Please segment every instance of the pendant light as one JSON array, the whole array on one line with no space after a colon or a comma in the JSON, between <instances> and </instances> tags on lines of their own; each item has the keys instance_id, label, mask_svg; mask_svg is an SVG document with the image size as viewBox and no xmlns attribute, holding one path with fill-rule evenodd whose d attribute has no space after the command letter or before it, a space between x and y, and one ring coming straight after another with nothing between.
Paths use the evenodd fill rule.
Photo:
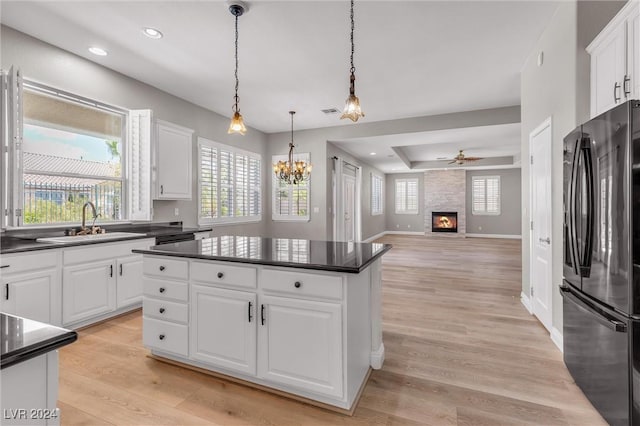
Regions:
<instances>
[{"instance_id":1,"label":"pendant light","mask_svg":"<svg viewBox=\"0 0 640 426\"><path fill-rule=\"evenodd\" d=\"M282 183L295 185L304 182L304 180L309 178L313 166L303 161L294 161L293 156L294 145L293 134L293 117L296 111L289 111L291 118L291 139L289 146L288 161L279 161L273 164L273 169L276 176Z\"/></svg>"},{"instance_id":2,"label":"pendant light","mask_svg":"<svg viewBox=\"0 0 640 426\"><path fill-rule=\"evenodd\" d=\"M238 76L238 18L243 15L245 9L243 5L239 3L234 3L229 6L230 13L235 16L235 92L233 110L234 113L229 126L228 134L238 133L243 136L246 132L246 128L244 124L242 115L240 114L240 110L238 105L239 101L238 92L239 81Z\"/></svg>"},{"instance_id":3,"label":"pendant light","mask_svg":"<svg viewBox=\"0 0 640 426\"><path fill-rule=\"evenodd\" d=\"M361 117L364 117L364 113L362 112L359 99L355 94L355 82L354 49L354 0L351 0L350 18L351 22L351 32L350 34L351 48L350 65L351 63L350 74L350 85L349 96L346 101L344 110L341 119L348 118L355 122Z\"/></svg>"}]
</instances>

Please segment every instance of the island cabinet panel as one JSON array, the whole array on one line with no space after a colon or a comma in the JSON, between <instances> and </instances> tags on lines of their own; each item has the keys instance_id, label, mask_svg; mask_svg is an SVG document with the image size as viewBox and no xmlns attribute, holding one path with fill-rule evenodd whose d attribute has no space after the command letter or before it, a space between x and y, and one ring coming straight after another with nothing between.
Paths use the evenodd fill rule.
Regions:
<instances>
[{"instance_id":1,"label":"island cabinet panel","mask_svg":"<svg viewBox=\"0 0 640 426\"><path fill-rule=\"evenodd\" d=\"M266 269L262 271L262 287L265 292L277 293L281 293L295 297L314 297L338 300L342 300L343 296L342 277L333 275L327 275L315 273L308 273L297 271L289 271Z\"/></svg>"},{"instance_id":2,"label":"island cabinet panel","mask_svg":"<svg viewBox=\"0 0 640 426\"><path fill-rule=\"evenodd\" d=\"M146 347L183 356L188 356L188 327L185 325L145 317L143 320L143 343Z\"/></svg>"},{"instance_id":3,"label":"island cabinet panel","mask_svg":"<svg viewBox=\"0 0 640 426\"><path fill-rule=\"evenodd\" d=\"M342 399L344 393L343 386L342 305L338 303L331 303L272 296L262 296L260 310L258 376L263 379L313 392Z\"/></svg>"},{"instance_id":4,"label":"island cabinet panel","mask_svg":"<svg viewBox=\"0 0 640 426\"><path fill-rule=\"evenodd\" d=\"M191 265L191 276L192 280L207 283L217 284L225 286L252 288L256 288L257 284L257 270L253 267L235 266L223 263L203 262L193 261Z\"/></svg>"},{"instance_id":5,"label":"island cabinet panel","mask_svg":"<svg viewBox=\"0 0 640 426\"><path fill-rule=\"evenodd\" d=\"M188 301L188 284L184 282L152 278L145 275L143 284L144 288L144 294L148 296L185 302Z\"/></svg>"},{"instance_id":6,"label":"island cabinet panel","mask_svg":"<svg viewBox=\"0 0 640 426\"><path fill-rule=\"evenodd\" d=\"M63 324L69 324L116 310L116 286L115 263L111 259L72 266L63 267L63 290L62 302Z\"/></svg>"},{"instance_id":7,"label":"island cabinet panel","mask_svg":"<svg viewBox=\"0 0 640 426\"><path fill-rule=\"evenodd\" d=\"M256 320L255 316L256 294L240 291L223 289L192 284L191 298L190 353L194 360L205 362L211 365L252 375L256 375Z\"/></svg>"},{"instance_id":8,"label":"island cabinet panel","mask_svg":"<svg viewBox=\"0 0 640 426\"><path fill-rule=\"evenodd\" d=\"M173 259L165 257L160 258L146 257L143 267L143 271L145 275L156 276L156 277L173 279L184 280L188 279L188 273L189 265L187 261L183 260Z\"/></svg>"},{"instance_id":9,"label":"island cabinet panel","mask_svg":"<svg viewBox=\"0 0 640 426\"><path fill-rule=\"evenodd\" d=\"M149 297L145 297L143 301L143 309L144 315L158 319L183 323L183 324L187 324L189 320L188 307L186 304L166 300L156 299Z\"/></svg>"}]
</instances>

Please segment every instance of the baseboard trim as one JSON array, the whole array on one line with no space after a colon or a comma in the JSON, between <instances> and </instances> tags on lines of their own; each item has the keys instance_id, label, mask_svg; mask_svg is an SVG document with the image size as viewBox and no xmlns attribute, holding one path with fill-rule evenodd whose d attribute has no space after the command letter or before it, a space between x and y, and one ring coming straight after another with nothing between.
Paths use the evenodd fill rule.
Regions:
<instances>
[{"instance_id":1,"label":"baseboard trim","mask_svg":"<svg viewBox=\"0 0 640 426\"><path fill-rule=\"evenodd\" d=\"M369 243L376 240L377 239L382 237L387 234L386 230L375 235L364 240L363 242L368 243Z\"/></svg>"},{"instance_id":2,"label":"baseboard trim","mask_svg":"<svg viewBox=\"0 0 640 426\"><path fill-rule=\"evenodd\" d=\"M563 336L562 334L557 328L553 327L551 332L550 335L551 339L561 352L563 352Z\"/></svg>"},{"instance_id":3,"label":"baseboard trim","mask_svg":"<svg viewBox=\"0 0 640 426\"><path fill-rule=\"evenodd\" d=\"M415 231L386 231L385 234L394 235L417 235L424 236L426 232L422 231L417 232Z\"/></svg>"},{"instance_id":4,"label":"baseboard trim","mask_svg":"<svg viewBox=\"0 0 640 426\"><path fill-rule=\"evenodd\" d=\"M377 370L381 369L384 362L385 356L385 350L384 345L382 342L377 350L371 352L370 359L370 365L373 369Z\"/></svg>"},{"instance_id":5,"label":"baseboard trim","mask_svg":"<svg viewBox=\"0 0 640 426\"><path fill-rule=\"evenodd\" d=\"M521 292L520 298L521 302L524 306L529 314L533 314L532 307L530 299L530 297L523 292Z\"/></svg>"},{"instance_id":6,"label":"baseboard trim","mask_svg":"<svg viewBox=\"0 0 640 426\"><path fill-rule=\"evenodd\" d=\"M522 239L522 235L500 234L482 234L466 233L466 237L477 238L484 238L505 239Z\"/></svg>"}]
</instances>

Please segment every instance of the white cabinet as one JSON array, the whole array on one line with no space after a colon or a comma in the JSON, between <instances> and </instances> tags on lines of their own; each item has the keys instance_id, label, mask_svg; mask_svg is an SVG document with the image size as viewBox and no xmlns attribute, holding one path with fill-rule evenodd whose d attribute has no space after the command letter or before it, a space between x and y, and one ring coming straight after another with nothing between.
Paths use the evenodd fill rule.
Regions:
<instances>
[{"instance_id":1,"label":"white cabinet","mask_svg":"<svg viewBox=\"0 0 640 426\"><path fill-rule=\"evenodd\" d=\"M638 64L640 60L639 31L639 7L637 2L628 2L586 49L591 56L591 117L598 115L627 100L640 98L640 68Z\"/></svg>"},{"instance_id":2,"label":"white cabinet","mask_svg":"<svg viewBox=\"0 0 640 426\"><path fill-rule=\"evenodd\" d=\"M85 264L63 267L63 324L73 323L106 313L116 309L116 280L113 260L103 260Z\"/></svg>"},{"instance_id":3,"label":"white cabinet","mask_svg":"<svg viewBox=\"0 0 640 426\"><path fill-rule=\"evenodd\" d=\"M193 151L192 146L193 130L164 121L156 120L156 139L155 150L156 168L155 191L155 199L164 200L190 200L192 196L192 161Z\"/></svg>"},{"instance_id":4,"label":"white cabinet","mask_svg":"<svg viewBox=\"0 0 640 426\"><path fill-rule=\"evenodd\" d=\"M256 294L242 291L221 289L213 287L198 285L191 285L191 310L190 347L191 357L195 360L206 362L219 367L252 375L256 375L256 320L255 316Z\"/></svg>"},{"instance_id":5,"label":"white cabinet","mask_svg":"<svg viewBox=\"0 0 640 426\"><path fill-rule=\"evenodd\" d=\"M142 255L132 253L132 249L146 249L155 244L153 239L134 240L97 244L86 246L69 247L63 251L62 286L62 325L76 327L83 326L140 305L143 291Z\"/></svg>"},{"instance_id":6,"label":"white cabinet","mask_svg":"<svg viewBox=\"0 0 640 426\"><path fill-rule=\"evenodd\" d=\"M342 307L340 303L330 303L281 297L263 296L261 300L261 307L259 339L259 377L275 382L339 398L343 397L342 350Z\"/></svg>"},{"instance_id":7,"label":"white cabinet","mask_svg":"<svg viewBox=\"0 0 640 426\"><path fill-rule=\"evenodd\" d=\"M22 317L46 323L60 324L59 313L60 271L58 265L59 253L56 249L35 253L24 253L3 256L2 265L7 267L2 268L0 306L0 311Z\"/></svg>"}]
</instances>

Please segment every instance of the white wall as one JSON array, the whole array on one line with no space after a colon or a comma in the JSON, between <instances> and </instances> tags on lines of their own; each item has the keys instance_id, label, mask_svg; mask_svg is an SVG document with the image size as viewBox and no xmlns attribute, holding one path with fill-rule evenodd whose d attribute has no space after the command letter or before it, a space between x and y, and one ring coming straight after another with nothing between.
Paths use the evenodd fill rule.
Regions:
<instances>
[{"instance_id":1,"label":"white wall","mask_svg":"<svg viewBox=\"0 0 640 426\"><path fill-rule=\"evenodd\" d=\"M175 123L195 130L195 135L262 154L265 163L264 172L265 177L270 171L270 159L266 155L266 135L259 131L250 128L244 137L227 134L228 118L198 106L153 87L7 27L2 25L0 31L1 67L7 70L11 65L18 66L26 78L95 100L128 109L152 109L156 118ZM188 226L197 226L197 145L194 137L193 154L193 197L191 201L154 201L154 221L170 221L181 220ZM241 226L243 233L254 235L264 234L266 219L260 223ZM241 227L235 226L217 226L214 231L218 234L237 231ZM177 218L173 212L176 207L181 211ZM263 209L267 205L263 201Z\"/></svg>"}]
</instances>

